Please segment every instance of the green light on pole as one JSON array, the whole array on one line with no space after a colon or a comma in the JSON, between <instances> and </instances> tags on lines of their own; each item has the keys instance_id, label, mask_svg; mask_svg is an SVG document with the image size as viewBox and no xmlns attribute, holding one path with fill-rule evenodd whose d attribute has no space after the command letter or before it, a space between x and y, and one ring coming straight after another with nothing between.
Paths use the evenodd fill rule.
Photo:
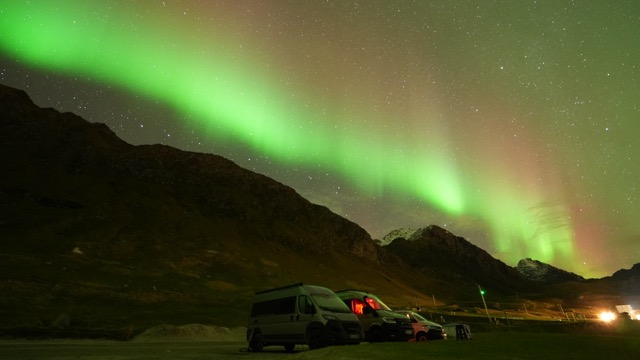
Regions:
<instances>
[{"instance_id":1,"label":"green light on pole","mask_svg":"<svg viewBox=\"0 0 640 360\"><path fill-rule=\"evenodd\" d=\"M478 287L482 300L488 319L490 323L492 322L491 317L488 311L488 310L484 296L485 295L485 291L482 289L480 285L478 285Z\"/></svg>"}]
</instances>

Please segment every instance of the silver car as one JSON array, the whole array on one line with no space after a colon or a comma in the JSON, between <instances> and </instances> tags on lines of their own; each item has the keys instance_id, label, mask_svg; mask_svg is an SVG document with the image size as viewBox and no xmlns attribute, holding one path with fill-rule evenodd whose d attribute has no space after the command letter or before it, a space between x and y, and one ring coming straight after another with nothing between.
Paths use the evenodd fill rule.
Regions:
<instances>
[{"instance_id":1,"label":"silver car","mask_svg":"<svg viewBox=\"0 0 640 360\"><path fill-rule=\"evenodd\" d=\"M403 310L398 310L397 313L404 314L410 319L412 324L414 328L415 338L416 341L439 340L447 339L447 335L444 330L443 326L434 322L428 320L418 313L413 311Z\"/></svg>"}]
</instances>

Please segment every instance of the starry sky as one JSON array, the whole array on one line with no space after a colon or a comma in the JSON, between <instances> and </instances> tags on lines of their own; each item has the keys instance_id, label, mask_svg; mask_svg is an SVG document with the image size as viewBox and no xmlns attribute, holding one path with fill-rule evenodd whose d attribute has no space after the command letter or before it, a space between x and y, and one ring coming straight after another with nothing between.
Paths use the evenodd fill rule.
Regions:
<instances>
[{"instance_id":1,"label":"starry sky","mask_svg":"<svg viewBox=\"0 0 640 360\"><path fill-rule=\"evenodd\" d=\"M602 277L640 262L640 191L638 181L640 174L640 42L640 3L634 0L450 0L261 0L161 1L12 0L0 2L0 83L26 90L37 105L75 113L90 121L106 123L121 139L133 144L161 143L185 150L221 155L248 169L262 173L296 189L303 196L362 226L376 239L395 229L439 225L475 244L512 267L522 258L530 257L587 277Z\"/></svg>"}]
</instances>

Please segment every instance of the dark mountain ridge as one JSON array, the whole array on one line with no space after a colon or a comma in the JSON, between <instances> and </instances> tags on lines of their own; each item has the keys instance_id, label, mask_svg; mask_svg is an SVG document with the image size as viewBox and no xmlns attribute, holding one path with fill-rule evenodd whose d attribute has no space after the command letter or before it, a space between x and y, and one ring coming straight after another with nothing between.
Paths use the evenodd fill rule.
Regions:
<instances>
[{"instance_id":1,"label":"dark mountain ridge","mask_svg":"<svg viewBox=\"0 0 640 360\"><path fill-rule=\"evenodd\" d=\"M289 236L285 233L272 240L299 247L301 253L322 254L338 243L355 255L374 261L379 261L378 249L364 229L321 206L309 203L292 189L264 176L241 168L232 162L219 156L187 152L161 145L149 145L133 146L122 141L103 124L91 124L71 113L59 114L55 110L35 108L24 92L4 90L0 105L5 109L0 129L4 148L2 189L4 193L36 198L41 205L47 203L51 206L66 204L76 209L100 211L95 205L100 199L102 207L113 206L120 194L126 191L140 192L146 195L163 196L168 201L185 203L195 207L187 210L221 219L230 218L250 222L263 222L266 213L271 220L280 220L290 225L300 223L311 238L323 238L323 241L303 241L297 236ZM83 187L71 187L69 183L88 181L93 184L82 183ZM85 191L85 186L94 186L96 191ZM48 176L44 180L39 174Z\"/></svg>"},{"instance_id":2,"label":"dark mountain ridge","mask_svg":"<svg viewBox=\"0 0 640 360\"><path fill-rule=\"evenodd\" d=\"M610 277L604 278L603 281L611 281L615 283L618 290L625 293L640 294L640 263L638 263L633 265L630 269L622 269L617 271Z\"/></svg>"},{"instance_id":3,"label":"dark mountain ridge","mask_svg":"<svg viewBox=\"0 0 640 360\"><path fill-rule=\"evenodd\" d=\"M409 239L397 238L389 243L386 248L413 267L426 274L447 280L450 284L466 284L467 289L476 286L489 287L495 290L509 293L518 290L532 289L536 286L513 268L494 258L484 250L472 244L465 239L455 235L447 230L434 225L419 229L412 233Z\"/></svg>"},{"instance_id":4,"label":"dark mountain ridge","mask_svg":"<svg viewBox=\"0 0 640 360\"><path fill-rule=\"evenodd\" d=\"M406 266L396 257L380 248L360 226L304 199L291 188L265 176L246 170L219 156L181 151L164 145L130 145L121 140L103 124L92 124L75 115L36 107L24 92L0 85L0 142L3 148L0 154L0 271L0 291L13 295L7 298L9 305L0 311L8 315L4 326L37 322L74 309L75 317L89 318L97 311L86 305L98 298L116 298L126 317L138 317L141 311L152 321L162 321L162 317L151 313L149 309L168 306L184 307L184 303L207 304L192 310L195 316L212 317L211 306L225 307L228 318L220 321L243 322L254 291L300 281L320 284L333 288L357 287L391 294L392 302L403 303L420 295L419 288L429 287L432 281ZM409 288L401 279L410 273L415 282ZM101 304L104 313L112 311Z\"/></svg>"}]
</instances>

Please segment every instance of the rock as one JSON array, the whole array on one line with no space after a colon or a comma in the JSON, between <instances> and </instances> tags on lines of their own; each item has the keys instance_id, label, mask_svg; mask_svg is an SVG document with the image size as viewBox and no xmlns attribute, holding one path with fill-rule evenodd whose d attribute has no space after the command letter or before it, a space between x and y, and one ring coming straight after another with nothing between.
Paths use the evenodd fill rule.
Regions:
<instances>
[{"instance_id":1,"label":"rock","mask_svg":"<svg viewBox=\"0 0 640 360\"><path fill-rule=\"evenodd\" d=\"M70 315L67 313L62 313L57 317L55 321L53 321L52 326L57 328L64 329L69 328L70 324Z\"/></svg>"},{"instance_id":2,"label":"rock","mask_svg":"<svg viewBox=\"0 0 640 360\"><path fill-rule=\"evenodd\" d=\"M246 335L246 328L242 327L231 328L199 324L188 324L183 326L165 325L161 325L147 329L141 334L136 337L132 340L142 342L165 341L245 341Z\"/></svg>"}]
</instances>

